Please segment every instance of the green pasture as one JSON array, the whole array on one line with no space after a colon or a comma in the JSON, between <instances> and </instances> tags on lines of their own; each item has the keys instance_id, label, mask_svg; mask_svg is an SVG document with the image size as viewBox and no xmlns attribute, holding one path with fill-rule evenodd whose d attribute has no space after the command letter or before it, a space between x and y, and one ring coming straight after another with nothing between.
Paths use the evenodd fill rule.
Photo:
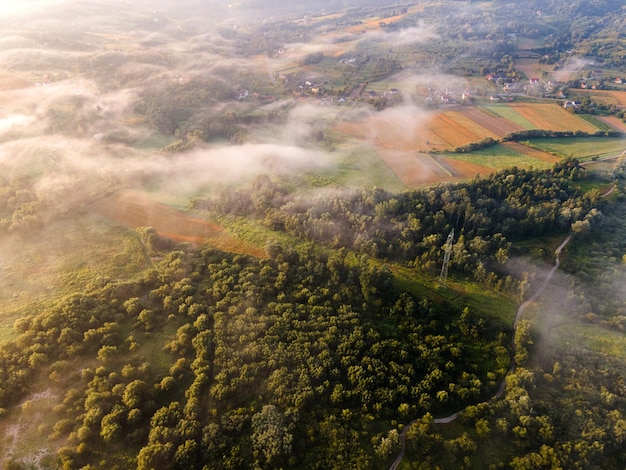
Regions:
<instances>
[{"instance_id":1,"label":"green pasture","mask_svg":"<svg viewBox=\"0 0 626 470\"><path fill-rule=\"evenodd\" d=\"M552 167L552 164L529 156L521 154L501 145L497 145L465 154L446 154L447 158L458 160L479 165L496 170L500 170L515 167L526 169L548 169Z\"/></svg>"},{"instance_id":2,"label":"green pasture","mask_svg":"<svg viewBox=\"0 0 626 470\"><path fill-rule=\"evenodd\" d=\"M372 146L347 138L341 133L327 132L325 136L326 142L333 147L332 154L335 158L334 163L330 168L317 174L314 186L338 186L342 187L355 186L375 186L393 192L400 192L407 189L397 176L386 164Z\"/></svg>"},{"instance_id":3,"label":"green pasture","mask_svg":"<svg viewBox=\"0 0 626 470\"><path fill-rule=\"evenodd\" d=\"M591 160L592 157L596 156L600 158L605 157L614 156L626 151L626 138L620 137L571 137L567 138L542 138L530 139L524 143L542 151L556 154L562 157L573 157L582 161Z\"/></svg>"}]
</instances>

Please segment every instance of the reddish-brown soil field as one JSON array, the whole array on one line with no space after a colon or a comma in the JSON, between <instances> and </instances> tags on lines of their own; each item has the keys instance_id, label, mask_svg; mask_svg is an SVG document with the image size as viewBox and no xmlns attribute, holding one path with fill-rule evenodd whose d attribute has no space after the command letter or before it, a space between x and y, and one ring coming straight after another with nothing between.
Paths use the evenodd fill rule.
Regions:
<instances>
[{"instance_id":1,"label":"reddish-brown soil field","mask_svg":"<svg viewBox=\"0 0 626 470\"><path fill-rule=\"evenodd\" d=\"M520 125L515 123L503 117L489 114L477 107L467 107L462 110L462 114L469 118L471 120L494 134L499 138L504 136L509 133L525 129Z\"/></svg>"},{"instance_id":2,"label":"reddish-brown soil field","mask_svg":"<svg viewBox=\"0 0 626 470\"><path fill-rule=\"evenodd\" d=\"M462 179L472 178L479 174L482 178L497 171L494 169L485 167L481 165L443 157L439 157L441 164L449 168L455 177Z\"/></svg>"},{"instance_id":3,"label":"reddish-brown soil field","mask_svg":"<svg viewBox=\"0 0 626 470\"><path fill-rule=\"evenodd\" d=\"M447 169L443 166L439 164L432 158L426 154L420 153L383 149L379 149L379 154L385 162L404 184L408 186L414 186L422 184L452 179L454 175Z\"/></svg>"},{"instance_id":4,"label":"reddish-brown soil field","mask_svg":"<svg viewBox=\"0 0 626 470\"><path fill-rule=\"evenodd\" d=\"M518 153L532 157L552 164L558 162L561 158L546 152L529 147L517 142L509 141L500 144Z\"/></svg>"},{"instance_id":5,"label":"reddish-brown soil field","mask_svg":"<svg viewBox=\"0 0 626 470\"><path fill-rule=\"evenodd\" d=\"M147 195L133 191L121 191L92 204L92 209L97 213L107 218L130 228L135 229L142 226L155 228L159 234L172 240L197 244L207 243L219 249L235 253L249 254L255 256L264 256L263 250L240 241L224 233L222 227L150 199Z\"/></svg>"},{"instance_id":6,"label":"reddish-brown soil field","mask_svg":"<svg viewBox=\"0 0 626 470\"><path fill-rule=\"evenodd\" d=\"M614 116L598 116L598 118L616 130L620 132L626 133L626 123Z\"/></svg>"}]
</instances>

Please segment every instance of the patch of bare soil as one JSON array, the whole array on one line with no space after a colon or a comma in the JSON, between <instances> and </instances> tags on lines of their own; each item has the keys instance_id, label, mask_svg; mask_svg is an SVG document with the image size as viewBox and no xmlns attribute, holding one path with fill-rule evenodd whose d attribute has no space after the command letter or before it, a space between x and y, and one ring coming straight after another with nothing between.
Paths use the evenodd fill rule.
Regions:
<instances>
[{"instance_id":1,"label":"patch of bare soil","mask_svg":"<svg viewBox=\"0 0 626 470\"><path fill-rule=\"evenodd\" d=\"M378 152L387 165L398 177L405 185L410 187L428 183L432 183L451 179L453 176L447 169L438 163L429 155L415 152L399 151L377 148Z\"/></svg>"},{"instance_id":2,"label":"patch of bare soil","mask_svg":"<svg viewBox=\"0 0 626 470\"><path fill-rule=\"evenodd\" d=\"M198 244L206 243L224 251L261 257L265 255L263 250L239 240L223 232L223 227L152 200L146 195L136 191L120 191L93 204L92 209L97 213L124 226L135 229L139 227L153 227L160 235L176 241Z\"/></svg>"},{"instance_id":3,"label":"patch of bare soil","mask_svg":"<svg viewBox=\"0 0 626 470\"><path fill-rule=\"evenodd\" d=\"M465 179L472 178L479 174L482 177L494 173L496 170L476 164L459 160L444 157L440 157L442 164L450 168L455 177Z\"/></svg>"}]
</instances>

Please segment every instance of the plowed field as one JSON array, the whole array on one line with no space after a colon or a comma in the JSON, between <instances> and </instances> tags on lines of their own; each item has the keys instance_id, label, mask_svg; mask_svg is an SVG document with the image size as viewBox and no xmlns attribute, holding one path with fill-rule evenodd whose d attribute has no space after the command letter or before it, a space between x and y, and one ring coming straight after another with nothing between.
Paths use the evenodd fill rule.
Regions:
<instances>
[{"instance_id":1,"label":"plowed field","mask_svg":"<svg viewBox=\"0 0 626 470\"><path fill-rule=\"evenodd\" d=\"M176 241L189 242L197 244L207 243L221 250L236 253L248 254L260 257L264 256L263 250L240 241L224 233L222 227L199 218L190 216L189 214L153 200L141 193L132 191L123 191L114 194L93 204L92 209L97 213L107 218L130 228L135 229L142 226L155 228L160 235Z\"/></svg>"},{"instance_id":2,"label":"plowed field","mask_svg":"<svg viewBox=\"0 0 626 470\"><path fill-rule=\"evenodd\" d=\"M428 155L419 153L412 153L404 151L380 150L379 153L385 162L405 185L412 186L439 181L444 181L452 178L453 174Z\"/></svg>"},{"instance_id":3,"label":"plowed field","mask_svg":"<svg viewBox=\"0 0 626 470\"><path fill-rule=\"evenodd\" d=\"M616 130L620 132L626 133L626 123L614 116L598 116L599 119L610 126Z\"/></svg>"},{"instance_id":4,"label":"plowed field","mask_svg":"<svg viewBox=\"0 0 626 470\"><path fill-rule=\"evenodd\" d=\"M391 150L424 152L436 150L447 150L481 140L487 137L498 138L499 134L474 121L474 116L480 117L485 124L502 131L513 127L512 122L509 126L503 125L503 118L491 117L478 110L464 110L448 111L437 113L416 113L412 114L408 112L395 113L391 112L381 116L376 115L364 121L358 122L344 122L337 125L338 130L349 135L371 142L376 146Z\"/></svg>"},{"instance_id":5,"label":"plowed field","mask_svg":"<svg viewBox=\"0 0 626 470\"><path fill-rule=\"evenodd\" d=\"M596 127L579 117L567 111L561 107L555 104L519 103L514 103L509 106L531 123L538 129L544 130L561 131L580 131L592 133L598 130Z\"/></svg>"},{"instance_id":6,"label":"plowed field","mask_svg":"<svg viewBox=\"0 0 626 470\"><path fill-rule=\"evenodd\" d=\"M462 114L467 118L494 134L496 137L500 138L511 132L523 130L524 127L503 117L489 114L477 107L468 107L463 109Z\"/></svg>"}]
</instances>

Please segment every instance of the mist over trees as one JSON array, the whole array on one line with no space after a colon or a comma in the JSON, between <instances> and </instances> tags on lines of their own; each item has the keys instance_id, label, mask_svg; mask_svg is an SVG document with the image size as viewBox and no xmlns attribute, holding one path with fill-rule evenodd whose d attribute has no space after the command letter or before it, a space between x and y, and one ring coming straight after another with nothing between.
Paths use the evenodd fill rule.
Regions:
<instances>
[{"instance_id":1,"label":"mist over trees","mask_svg":"<svg viewBox=\"0 0 626 470\"><path fill-rule=\"evenodd\" d=\"M625 168L623 154L602 176L575 158L544 154L543 170L514 166L482 177L407 188L373 144L385 131L364 126L355 136L341 135L337 122L358 126L395 106L399 127L448 105L457 111L474 105L488 112L494 90L505 97L504 85L529 80L515 65L520 51L556 68L580 55L581 75L549 92L550 107L563 105L556 94L607 68L596 87L621 91L613 76L624 67L624 2L615 0L391 2L379 0L270 1L37 1L0 5L0 221L0 465L8 469L42 468L95 469L387 468L404 447L405 468L624 468L626 384L623 337L626 326ZM504 142L591 136L582 132L527 128L448 149L465 155ZM617 136L622 109L587 95L572 112L590 114L598 139ZM188 223L213 227L205 238L133 222L175 211ZM531 302L514 330L515 309L543 284L554 260L554 249L568 236L572 236L548 291ZM474 95L462 102L442 104L447 87ZM531 105L544 94L520 91L515 97ZM115 217L124 210L137 217L130 222ZM485 79L486 74L501 75L499 86ZM108 214L98 210L98 203L114 205ZM407 143L410 158L421 152Z\"/></svg>"}]
</instances>

